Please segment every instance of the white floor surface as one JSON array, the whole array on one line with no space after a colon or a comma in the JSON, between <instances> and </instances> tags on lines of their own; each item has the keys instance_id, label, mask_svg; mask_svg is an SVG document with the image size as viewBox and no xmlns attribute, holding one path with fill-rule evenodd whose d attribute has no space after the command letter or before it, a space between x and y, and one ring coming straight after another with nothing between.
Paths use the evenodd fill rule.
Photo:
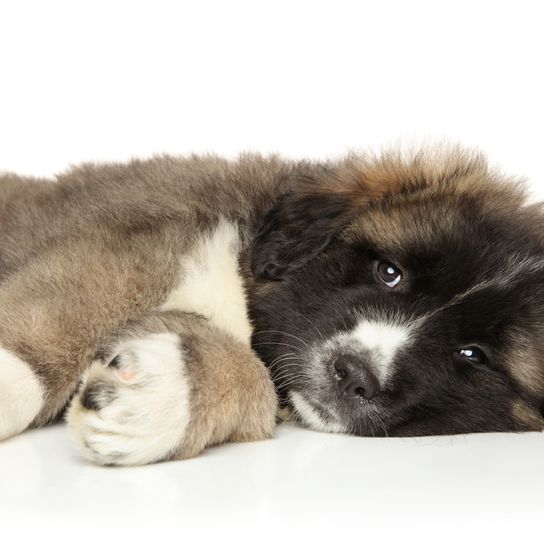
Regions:
<instances>
[{"instance_id":1,"label":"white floor surface","mask_svg":"<svg viewBox=\"0 0 544 544\"><path fill-rule=\"evenodd\" d=\"M206 536L225 542L341 541L344 534L351 540L387 542L474 542L480 539L496 542L543 542L542 517L544 510L544 434L494 434L410 439L366 438L321 434L283 423L274 440L258 443L227 445L214 448L196 459L136 468L101 468L82 461L72 448L64 425L33 431L0 444L0 516L3 534L13 537L0 542L20 542L19 538L50 537L61 542L104 542L166 540L183 542L188 538L197 542Z\"/></svg>"}]
</instances>

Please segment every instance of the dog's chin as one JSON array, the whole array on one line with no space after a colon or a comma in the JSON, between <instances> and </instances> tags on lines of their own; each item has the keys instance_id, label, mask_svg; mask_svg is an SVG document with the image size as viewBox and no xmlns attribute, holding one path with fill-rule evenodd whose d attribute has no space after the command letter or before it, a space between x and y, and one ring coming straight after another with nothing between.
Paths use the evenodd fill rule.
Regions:
<instances>
[{"instance_id":1,"label":"dog's chin","mask_svg":"<svg viewBox=\"0 0 544 544\"><path fill-rule=\"evenodd\" d=\"M348 433L349 429L347 424L343 423L340 419L332 410L328 409L320 404L314 399L310 400L301 392L291 390L287 396L297 419L304 425L313 430L322 432L339 433Z\"/></svg>"},{"instance_id":2,"label":"dog's chin","mask_svg":"<svg viewBox=\"0 0 544 544\"><path fill-rule=\"evenodd\" d=\"M349 434L364 436L388 436L385 424L385 416L374 402L362 402L357 412L344 413L313 395L308 395L301 391L291 390L287 395L289 403L293 410L296 419L305 426L313 430L323 432Z\"/></svg>"}]
</instances>

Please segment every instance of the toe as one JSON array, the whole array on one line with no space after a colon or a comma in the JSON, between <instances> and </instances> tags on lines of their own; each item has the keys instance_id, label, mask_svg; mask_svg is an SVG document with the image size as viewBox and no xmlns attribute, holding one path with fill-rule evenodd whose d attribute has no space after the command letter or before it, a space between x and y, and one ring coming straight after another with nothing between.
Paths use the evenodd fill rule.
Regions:
<instances>
[{"instance_id":1,"label":"toe","mask_svg":"<svg viewBox=\"0 0 544 544\"><path fill-rule=\"evenodd\" d=\"M84 408L88 410L100 410L112 402L115 398L116 389L113 384L102 381L98 381L86 385L80 395L81 399L81 403Z\"/></svg>"}]
</instances>

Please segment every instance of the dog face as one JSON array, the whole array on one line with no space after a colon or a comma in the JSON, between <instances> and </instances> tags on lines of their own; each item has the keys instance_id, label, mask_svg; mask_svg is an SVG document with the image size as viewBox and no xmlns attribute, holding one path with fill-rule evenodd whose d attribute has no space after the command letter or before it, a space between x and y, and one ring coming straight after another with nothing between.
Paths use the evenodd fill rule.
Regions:
<instances>
[{"instance_id":1,"label":"dog face","mask_svg":"<svg viewBox=\"0 0 544 544\"><path fill-rule=\"evenodd\" d=\"M251 298L251 315L256 328L252 344L269 369L283 403L291 407L302 422L315 429L366 435L405 436L487 431L522 431L543 429L544 365L544 223L539 206L527 204L522 187L493 173L480 158L454 151L440 158L422 154L407 161L390 155L370 160L353 158L301 183L295 192L282 196L266 218L253 246L252 267L258 280Z\"/></svg>"}]
</instances>

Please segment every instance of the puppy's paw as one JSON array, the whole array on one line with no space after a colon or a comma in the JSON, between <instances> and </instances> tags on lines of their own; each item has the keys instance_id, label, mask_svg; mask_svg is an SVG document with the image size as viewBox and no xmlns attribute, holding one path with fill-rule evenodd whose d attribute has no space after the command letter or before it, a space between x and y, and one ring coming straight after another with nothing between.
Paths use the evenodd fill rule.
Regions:
<instances>
[{"instance_id":1,"label":"puppy's paw","mask_svg":"<svg viewBox=\"0 0 544 544\"><path fill-rule=\"evenodd\" d=\"M181 447L190 419L190 397L191 389L186 364L186 355L179 336L172 333L159 333L124 341L116 349L109 363L105 365L98 361L94 362L84 377L83 382L68 411L67 420L73 440L84 457L96 463L107 465L139 465L175 457Z\"/></svg>"}]
</instances>

